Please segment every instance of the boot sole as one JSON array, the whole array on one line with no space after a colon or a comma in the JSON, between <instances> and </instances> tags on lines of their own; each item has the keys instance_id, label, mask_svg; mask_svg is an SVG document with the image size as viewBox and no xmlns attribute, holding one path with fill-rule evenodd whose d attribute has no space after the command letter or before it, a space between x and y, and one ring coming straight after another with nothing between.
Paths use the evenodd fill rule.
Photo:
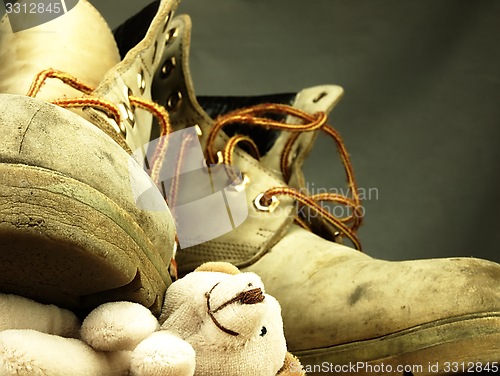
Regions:
<instances>
[{"instance_id":1,"label":"boot sole","mask_svg":"<svg viewBox=\"0 0 500 376\"><path fill-rule=\"evenodd\" d=\"M21 295L42 302L51 303L77 311L87 311L106 301L125 300L141 303L150 309L159 315L166 289L171 282L167 266L158 252L135 221L114 202L91 186L51 170L18 164L1 163L0 168L0 286L3 292Z\"/></svg>"},{"instance_id":2,"label":"boot sole","mask_svg":"<svg viewBox=\"0 0 500 376\"><path fill-rule=\"evenodd\" d=\"M306 351L293 352L300 360L306 371L308 366L311 371L307 375L332 375L336 374L377 375L449 375L479 373L481 371L485 374L493 374L493 362L497 368L496 373L500 373L500 312L474 314L438 321L405 330L379 338L326 348ZM484 369L489 364L490 372Z\"/></svg>"}]
</instances>

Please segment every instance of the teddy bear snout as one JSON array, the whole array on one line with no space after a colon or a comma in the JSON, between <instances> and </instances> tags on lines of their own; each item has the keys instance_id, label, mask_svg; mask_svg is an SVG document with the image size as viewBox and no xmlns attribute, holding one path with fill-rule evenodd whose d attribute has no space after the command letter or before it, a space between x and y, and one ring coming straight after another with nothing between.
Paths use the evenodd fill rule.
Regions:
<instances>
[{"instance_id":1,"label":"teddy bear snout","mask_svg":"<svg viewBox=\"0 0 500 376\"><path fill-rule=\"evenodd\" d=\"M264 294L261 288L257 288L245 291L242 292L235 297L225 302L217 308L211 307L210 300L212 292L216 288L218 284L216 284L206 295L207 301L207 305L211 313L215 313L221 310L227 306L234 303L239 303L248 305L253 304L261 303L265 298Z\"/></svg>"},{"instance_id":2,"label":"teddy bear snout","mask_svg":"<svg viewBox=\"0 0 500 376\"><path fill-rule=\"evenodd\" d=\"M227 278L217 282L208 290L205 296L210 295L210 303L212 311L219 310L235 302L239 302L241 304L256 304L262 302L264 299L265 289L259 277L253 273L244 273Z\"/></svg>"},{"instance_id":3,"label":"teddy bear snout","mask_svg":"<svg viewBox=\"0 0 500 376\"><path fill-rule=\"evenodd\" d=\"M267 309L266 298L262 283L258 277L252 273L244 273L234 277L230 284L229 281L222 281L215 284L205 295L207 313L214 325L223 332L232 336L236 336L248 338L254 335L257 330L260 332L262 325L260 325ZM231 295L227 295L228 288L233 291Z\"/></svg>"},{"instance_id":4,"label":"teddy bear snout","mask_svg":"<svg viewBox=\"0 0 500 376\"><path fill-rule=\"evenodd\" d=\"M261 302L265 299L264 294L261 288L254 288L256 289L249 290L241 293L240 296L239 301L243 304L256 304Z\"/></svg>"}]
</instances>

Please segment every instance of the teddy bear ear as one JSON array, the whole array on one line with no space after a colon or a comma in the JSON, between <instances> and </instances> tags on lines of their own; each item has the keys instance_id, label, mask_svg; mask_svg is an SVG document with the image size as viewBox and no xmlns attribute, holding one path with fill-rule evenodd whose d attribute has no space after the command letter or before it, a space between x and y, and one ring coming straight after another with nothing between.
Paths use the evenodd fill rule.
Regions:
<instances>
[{"instance_id":1,"label":"teddy bear ear","mask_svg":"<svg viewBox=\"0 0 500 376\"><path fill-rule=\"evenodd\" d=\"M196 272L204 271L205 272L217 272L224 273L232 275L236 275L241 273L239 269L235 266L229 263L223 262L207 262L198 267L195 271Z\"/></svg>"}]
</instances>

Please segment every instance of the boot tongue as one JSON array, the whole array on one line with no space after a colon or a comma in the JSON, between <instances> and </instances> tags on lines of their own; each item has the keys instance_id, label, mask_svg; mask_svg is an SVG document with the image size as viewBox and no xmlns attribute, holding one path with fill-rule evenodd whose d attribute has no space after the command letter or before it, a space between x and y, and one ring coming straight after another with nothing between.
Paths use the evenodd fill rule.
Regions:
<instances>
[{"instance_id":1,"label":"boot tongue","mask_svg":"<svg viewBox=\"0 0 500 376\"><path fill-rule=\"evenodd\" d=\"M104 19L99 13L88 1L80 0L78 4L66 14L42 25L26 30L13 33L7 13L0 22L0 93L26 95L36 74L45 69L51 68L68 73L88 85L96 88L109 70L120 61L120 56L112 33ZM49 80L36 97L41 99L50 100L82 97L82 93L56 80Z\"/></svg>"}]
</instances>

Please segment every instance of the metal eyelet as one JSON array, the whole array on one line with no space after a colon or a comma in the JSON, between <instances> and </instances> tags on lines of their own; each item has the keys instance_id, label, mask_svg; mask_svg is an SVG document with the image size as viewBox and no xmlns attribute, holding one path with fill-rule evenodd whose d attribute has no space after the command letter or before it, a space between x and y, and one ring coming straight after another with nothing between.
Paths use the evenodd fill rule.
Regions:
<instances>
[{"instance_id":1,"label":"metal eyelet","mask_svg":"<svg viewBox=\"0 0 500 376\"><path fill-rule=\"evenodd\" d=\"M202 138L203 134L201 127L197 124L194 124L196 125L194 126L197 134L200 138L201 136Z\"/></svg>"},{"instance_id":2,"label":"metal eyelet","mask_svg":"<svg viewBox=\"0 0 500 376\"><path fill-rule=\"evenodd\" d=\"M182 100L182 92L178 91L172 94L171 94L167 101L166 105L166 109L170 112L173 112L178 110L181 104Z\"/></svg>"},{"instance_id":3,"label":"metal eyelet","mask_svg":"<svg viewBox=\"0 0 500 376\"><path fill-rule=\"evenodd\" d=\"M126 130L124 126L120 127L114 119L110 118L109 120L111 121L112 126L117 133L119 133L123 134L124 137L126 137Z\"/></svg>"},{"instance_id":4,"label":"metal eyelet","mask_svg":"<svg viewBox=\"0 0 500 376\"><path fill-rule=\"evenodd\" d=\"M217 160L216 165L220 165L223 164L223 153L220 151L219 150L216 154L217 156ZM207 165L206 161L205 160L205 165Z\"/></svg>"},{"instance_id":5,"label":"metal eyelet","mask_svg":"<svg viewBox=\"0 0 500 376\"><path fill-rule=\"evenodd\" d=\"M177 27L175 28L173 28L168 31L165 38L166 38L165 43L167 45L173 42L173 40L177 37L179 32L179 28Z\"/></svg>"},{"instance_id":6,"label":"metal eyelet","mask_svg":"<svg viewBox=\"0 0 500 376\"><path fill-rule=\"evenodd\" d=\"M160 77L163 79L165 79L169 77L173 72L176 66L176 61L175 57L171 57L170 59L166 60L161 69L161 73Z\"/></svg>"},{"instance_id":7,"label":"metal eyelet","mask_svg":"<svg viewBox=\"0 0 500 376\"><path fill-rule=\"evenodd\" d=\"M125 126L123 122L120 122L119 126L118 123L115 128L116 121L115 123L113 120L113 125L115 129L118 133L120 133L125 137L126 137L127 133L126 127Z\"/></svg>"},{"instance_id":8,"label":"metal eyelet","mask_svg":"<svg viewBox=\"0 0 500 376\"><path fill-rule=\"evenodd\" d=\"M223 157L223 153L220 151L218 151L216 155L217 155L217 161L215 165L218 166L222 165L224 161ZM205 160L203 160L203 167L210 167L207 163L207 161ZM214 166L213 164L212 167Z\"/></svg>"},{"instance_id":9,"label":"metal eyelet","mask_svg":"<svg viewBox=\"0 0 500 376\"><path fill-rule=\"evenodd\" d=\"M166 29L167 29L170 18L171 18L172 12L170 12L167 16L164 22L164 26L162 32L163 33L165 33Z\"/></svg>"},{"instance_id":10,"label":"metal eyelet","mask_svg":"<svg viewBox=\"0 0 500 376\"><path fill-rule=\"evenodd\" d=\"M272 196L270 205L266 206L262 205L261 201L264 196L264 193L262 193L258 195L254 201L254 204L257 209L261 211L272 213L274 212L276 208L280 205L280 201L275 197L277 196Z\"/></svg>"},{"instance_id":11,"label":"metal eyelet","mask_svg":"<svg viewBox=\"0 0 500 376\"><path fill-rule=\"evenodd\" d=\"M232 184L231 186L235 191L240 192L244 190L246 186L250 183L250 179L246 173L242 173L242 178L238 184Z\"/></svg>"},{"instance_id":12,"label":"metal eyelet","mask_svg":"<svg viewBox=\"0 0 500 376\"><path fill-rule=\"evenodd\" d=\"M218 151L217 154L218 159L217 162L218 165L222 164L224 160L223 155L224 154L220 151Z\"/></svg>"},{"instance_id":13,"label":"metal eyelet","mask_svg":"<svg viewBox=\"0 0 500 376\"><path fill-rule=\"evenodd\" d=\"M129 88L126 84L124 87L124 96L127 98L131 96L133 96L133 92L130 87Z\"/></svg>"},{"instance_id":14,"label":"metal eyelet","mask_svg":"<svg viewBox=\"0 0 500 376\"><path fill-rule=\"evenodd\" d=\"M144 75L144 70L141 68L139 72L137 77L138 79L138 84L141 95L143 95L145 91L146 87L146 81Z\"/></svg>"},{"instance_id":15,"label":"metal eyelet","mask_svg":"<svg viewBox=\"0 0 500 376\"><path fill-rule=\"evenodd\" d=\"M117 104L120 111L121 116L122 120L118 126L122 135L126 136L127 132L126 127L124 123L126 121L129 123L131 128L133 129L135 124L135 118L133 109L130 106L128 102L123 101ZM125 98L133 96L133 92L129 87L125 85L124 90L124 94Z\"/></svg>"},{"instance_id":16,"label":"metal eyelet","mask_svg":"<svg viewBox=\"0 0 500 376\"><path fill-rule=\"evenodd\" d=\"M335 243L343 245L344 243L342 237L342 233L341 235L340 231L336 231L334 234L334 241Z\"/></svg>"},{"instance_id":17,"label":"metal eyelet","mask_svg":"<svg viewBox=\"0 0 500 376\"><path fill-rule=\"evenodd\" d=\"M134 115L130 107L124 102L118 103L118 107L120 111L122 117L122 121L120 125L119 125L122 132L127 133L123 130L125 129L124 124L123 124L125 120L129 122L130 125L133 129L134 123Z\"/></svg>"}]
</instances>

